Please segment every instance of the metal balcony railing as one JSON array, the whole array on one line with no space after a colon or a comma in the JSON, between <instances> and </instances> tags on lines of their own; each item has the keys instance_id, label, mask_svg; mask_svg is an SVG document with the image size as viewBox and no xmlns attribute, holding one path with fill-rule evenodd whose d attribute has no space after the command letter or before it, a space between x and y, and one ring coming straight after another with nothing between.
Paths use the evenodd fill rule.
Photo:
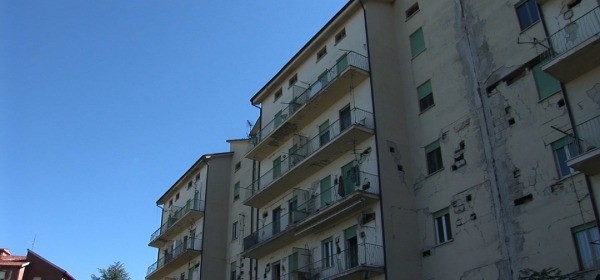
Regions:
<instances>
[{"instance_id":1,"label":"metal balcony railing","mask_svg":"<svg viewBox=\"0 0 600 280\"><path fill-rule=\"evenodd\" d=\"M185 205L181 207L173 206L171 214L167 219L166 223L161 226L151 235L150 242L156 240L159 236L165 232L171 227L178 221L188 213L192 211L196 211L203 212L205 208L205 204L204 200L194 199L190 199L186 201Z\"/></svg>"},{"instance_id":2,"label":"metal balcony railing","mask_svg":"<svg viewBox=\"0 0 600 280\"><path fill-rule=\"evenodd\" d=\"M159 258L156 262L149 266L147 270L147 276L151 274L160 269L171 262L175 260L183 254L188 251L202 251L202 238L190 238L176 246L173 250Z\"/></svg>"},{"instance_id":3,"label":"metal balcony railing","mask_svg":"<svg viewBox=\"0 0 600 280\"><path fill-rule=\"evenodd\" d=\"M580 17L567 24L566 26L549 36L550 47L552 51L546 53L544 58L547 62L556 57L561 55L583 43L588 39L599 34L600 34L600 5Z\"/></svg>"},{"instance_id":4,"label":"metal balcony railing","mask_svg":"<svg viewBox=\"0 0 600 280\"><path fill-rule=\"evenodd\" d=\"M342 73L347 69L352 66L368 72L369 68L368 58L367 57L354 52L349 52L339 60L337 63L330 68L326 70L326 73L322 75L312 84L307 89L295 86L294 89L294 97L288 106L283 109L280 114L276 116L260 130L250 144L256 144L267 138L271 133L285 122L285 119L293 114L297 111L312 98L320 93L325 86L333 81Z\"/></svg>"},{"instance_id":5,"label":"metal balcony railing","mask_svg":"<svg viewBox=\"0 0 600 280\"><path fill-rule=\"evenodd\" d=\"M372 244L357 244L355 248L339 252L331 252L331 256L322 256L322 259L305 266L292 271L280 277L281 280L296 279L306 279L317 280L334 279L335 277L348 272L360 266L365 267L384 268L384 253L383 246Z\"/></svg>"},{"instance_id":6,"label":"metal balcony railing","mask_svg":"<svg viewBox=\"0 0 600 280\"><path fill-rule=\"evenodd\" d=\"M352 186L345 186L342 184L338 184L319 193L316 191L311 195L308 190L296 189L287 197L283 199L285 201L296 200L297 204L286 208L287 212L282 214L279 220L266 223L256 231L244 238L244 251L260 243L268 241L273 238L279 233L289 230L290 226L298 224L324 211L325 209L334 205L340 201L351 196L358 191L374 194L379 194L379 183L377 175L364 172L358 172L358 174L352 183Z\"/></svg>"},{"instance_id":7,"label":"metal balcony railing","mask_svg":"<svg viewBox=\"0 0 600 280\"><path fill-rule=\"evenodd\" d=\"M337 137L354 125L358 125L370 129L374 129L374 122L372 113L358 108L351 109L348 119L339 119L329 125L327 129L321 132L303 144L298 146L294 153L289 155L289 160L282 160L280 165L273 168L262 175L255 181L245 188L245 198L246 200L255 194L261 191L278 178L284 175L294 167L316 152L322 147L333 141Z\"/></svg>"},{"instance_id":8,"label":"metal balcony railing","mask_svg":"<svg viewBox=\"0 0 600 280\"><path fill-rule=\"evenodd\" d=\"M577 134L577 138L579 146L579 150L581 154L600 147L600 115L579 124L575 127Z\"/></svg>"}]
</instances>

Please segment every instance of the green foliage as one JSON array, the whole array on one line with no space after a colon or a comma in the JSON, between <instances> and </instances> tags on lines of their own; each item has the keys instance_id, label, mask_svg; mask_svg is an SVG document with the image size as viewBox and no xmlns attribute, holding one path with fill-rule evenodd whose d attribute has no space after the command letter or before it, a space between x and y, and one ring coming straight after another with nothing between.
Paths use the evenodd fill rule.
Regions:
<instances>
[{"instance_id":1,"label":"green foliage","mask_svg":"<svg viewBox=\"0 0 600 280\"><path fill-rule=\"evenodd\" d=\"M91 279L94 280L131 280L131 279L128 273L121 262L115 262L106 269L98 269L100 276L97 276L93 274L91 275Z\"/></svg>"},{"instance_id":2,"label":"green foliage","mask_svg":"<svg viewBox=\"0 0 600 280\"><path fill-rule=\"evenodd\" d=\"M557 268L549 267L551 268L546 268L539 271L535 271L531 269L525 269L520 271L519 280L568 280L575 279L567 275L562 275L562 271Z\"/></svg>"}]
</instances>

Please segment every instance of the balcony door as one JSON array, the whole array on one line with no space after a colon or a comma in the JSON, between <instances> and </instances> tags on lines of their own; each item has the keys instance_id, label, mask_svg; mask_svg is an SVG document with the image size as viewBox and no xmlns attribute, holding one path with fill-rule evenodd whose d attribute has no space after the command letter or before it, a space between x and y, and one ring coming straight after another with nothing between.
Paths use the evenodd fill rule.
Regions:
<instances>
[{"instance_id":1,"label":"balcony door","mask_svg":"<svg viewBox=\"0 0 600 280\"><path fill-rule=\"evenodd\" d=\"M355 191L355 187L359 181L358 176L358 167L354 165L354 162L352 161L341 168L342 179L340 180L342 185L339 186L338 193L341 197L352 193Z\"/></svg>"},{"instance_id":2,"label":"balcony door","mask_svg":"<svg viewBox=\"0 0 600 280\"><path fill-rule=\"evenodd\" d=\"M339 111L340 133L341 132L343 131L351 125L351 117L350 106L348 105Z\"/></svg>"},{"instance_id":3,"label":"balcony door","mask_svg":"<svg viewBox=\"0 0 600 280\"><path fill-rule=\"evenodd\" d=\"M321 203L320 207L323 207L332 203L331 179L330 176L326 177L320 181L320 189Z\"/></svg>"},{"instance_id":4,"label":"balcony door","mask_svg":"<svg viewBox=\"0 0 600 280\"><path fill-rule=\"evenodd\" d=\"M348 67L348 63L347 54L343 54L337 61L337 74L339 75Z\"/></svg>"},{"instance_id":5,"label":"balcony door","mask_svg":"<svg viewBox=\"0 0 600 280\"><path fill-rule=\"evenodd\" d=\"M281 229L281 207L278 207L273 210L273 216L272 227L273 235L279 233Z\"/></svg>"},{"instance_id":6,"label":"balcony door","mask_svg":"<svg viewBox=\"0 0 600 280\"><path fill-rule=\"evenodd\" d=\"M346 269L358 266L358 248L357 229L356 225L344 230L345 244L346 250L345 258L346 256Z\"/></svg>"}]
</instances>

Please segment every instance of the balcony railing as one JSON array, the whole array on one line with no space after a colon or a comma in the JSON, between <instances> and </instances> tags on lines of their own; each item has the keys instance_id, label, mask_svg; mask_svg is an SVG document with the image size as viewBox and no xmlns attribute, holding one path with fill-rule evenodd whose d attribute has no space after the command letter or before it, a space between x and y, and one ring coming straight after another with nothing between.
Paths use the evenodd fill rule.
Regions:
<instances>
[{"instance_id":1,"label":"balcony railing","mask_svg":"<svg viewBox=\"0 0 600 280\"><path fill-rule=\"evenodd\" d=\"M589 175L594 175L600 173L600 116L595 117L577 125L575 128L576 133L575 141L568 145L574 146L569 148L569 151L575 152L567 163L573 168L582 171ZM571 129L568 134L574 137Z\"/></svg>"},{"instance_id":2,"label":"balcony railing","mask_svg":"<svg viewBox=\"0 0 600 280\"><path fill-rule=\"evenodd\" d=\"M366 111L358 108L353 108L347 118L339 119L332 123L324 130L309 140L306 140L306 137L301 137L297 148L290 154L286 160L281 160L280 164L267 171L251 184L245 188L245 197L246 201L254 195L268 188L268 186L279 178L284 176L309 157L331 143L335 142L335 139L354 126L357 126L371 130L374 129L374 122L372 113Z\"/></svg>"},{"instance_id":3,"label":"balcony railing","mask_svg":"<svg viewBox=\"0 0 600 280\"><path fill-rule=\"evenodd\" d=\"M584 42L588 39L599 34L600 34L600 5L585 14L569 23L563 28L549 36L549 40L553 51L548 54L550 55L549 59L559 56L576 47Z\"/></svg>"},{"instance_id":4,"label":"balcony railing","mask_svg":"<svg viewBox=\"0 0 600 280\"><path fill-rule=\"evenodd\" d=\"M598 60L596 58L600 52L600 6L598 6L576 19L570 21L566 26L549 36L547 42L549 49L541 55L544 62L542 69L562 82L569 82L598 66Z\"/></svg>"},{"instance_id":5,"label":"balcony railing","mask_svg":"<svg viewBox=\"0 0 600 280\"><path fill-rule=\"evenodd\" d=\"M296 269L280 277L281 280L296 279L305 279L318 280L335 279L347 275L358 273L362 274L363 271L372 271L376 273L383 273L384 263L384 253L383 246L371 244L357 244L355 248L339 252L331 252L333 255L326 257L322 256L323 258L306 266Z\"/></svg>"},{"instance_id":6,"label":"balcony railing","mask_svg":"<svg viewBox=\"0 0 600 280\"><path fill-rule=\"evenodd\" d=\"M294 190L290 195L282 200L285 201L295 201L295 203L288 205L286 213L282 213L279 219L263 225L259 227L257 231L244 238L244 250L246 251L280 236L293 231L295 237L300 237L306 222L312 226L319 222L312 218L323 214L328 218L332 218L332 214L328 212L328 208L334 208L343 201L353 198L353 195L358 193L379 195L379 181L376 175L364 172L358 172L351 181L349 187L339 183L321 192L315 190L310 193L306 190L298 189ZM339 217L332 219L338 221Z\"/></svg>"},{"instance_id":7,"label":"balcony railing","mask_svg":"<svg viewBox=\"0 0 600 280\"><path fill-rule=\"evenodd\" d=\"M150 244L154 244L160 236L168 232L172 228L190 212L204 212L205 206L204 200L194 199L188 199L182 207L172 206L171 213L167 218L167 221L154 232L151 236L150 240Z\"/></svg>"},{"instance_id":8,"label":"balcony railing","mask_svg":"<svg viewBox=\"0 0 600 280\"><path fill-rule=\"evenodd\" d=\"M146 277L160 270L164 267L168 266L172 263L178 262L179 258L189 252L200 252L202 249L202 238L190 238L176 246L172 251L166 254L161 257L154 263L148 267ZM185 261L188 262L187 258Z\"/></svg>"},{"instance_id":9,"label":"balcony railing","mask_svg":"<svg viewBox=\"0 0 600 280\"><path fill-rule=\"evenodd\" d=\"M298 94L295 93L293 98L289 105L282 110L281 113L263 127L256 136L253 143L257 143L262 141L268 137L274 130L281 126L287 117L292 115L311 99L320 93L323 88L338 77L343 72L350 67L355 67L363 70L367 72L369 71L369 65L368 58L355 52L349 52L333 66L327 70L325 74L319 78L316 82L312 84L306 89L299 87L294 87L294 92L298 92Z\"/></svg>"}]
</instances>

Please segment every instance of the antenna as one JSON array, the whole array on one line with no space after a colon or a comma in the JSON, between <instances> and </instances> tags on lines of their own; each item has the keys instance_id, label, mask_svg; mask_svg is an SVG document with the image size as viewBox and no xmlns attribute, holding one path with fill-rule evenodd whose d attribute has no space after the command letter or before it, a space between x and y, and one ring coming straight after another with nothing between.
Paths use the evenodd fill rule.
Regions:
<instances>
[{"instance_id":1,"label":"antenna","mask_svg":"<svg viewBox=\"0 0 600 280\"><path fill-rule=\"evenodd\" d=\"M37 235L38 234L35 234L31 245L31 250L33 251Z\"/></svg>"}]
</instances>

